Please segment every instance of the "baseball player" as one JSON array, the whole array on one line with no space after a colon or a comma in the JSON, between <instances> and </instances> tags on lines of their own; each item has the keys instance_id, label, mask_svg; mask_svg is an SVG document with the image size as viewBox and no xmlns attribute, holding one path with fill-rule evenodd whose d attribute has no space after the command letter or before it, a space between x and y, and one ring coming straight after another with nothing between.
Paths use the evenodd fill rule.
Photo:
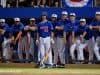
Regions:
<instances>
[{"instance_id":1,"label":"baseball player","mask_svg":"<svg viewBox=\"0 0 100 75\"><path fill-rule=\"evenodd\" d=\"M88 32L88 25L86 24L86 20L84 19L80 19L80 24L77 28L76 37L76 42L77 56L77 60L82 61L79 63L83 63L84 57L84 53L83 52L84 48L88 45L88 40L87 42L88 38L88 35L87 37L88 34L87 35Z\"/></svg>"},{"instance_id":2,"label":"baseball player","mask_svg":"<svg viewBox=\"0 0 100 75\"><path fill-rule=\"evenodd\" d=\"M92 40L92 48L89 52L89 60L93 60L93 53L94 53L98 61L100 61L100 55L99 51L100 47L100 11L98 11L97 13L96 11L95 18L92 22L89 27L92 31L92 35L93 35L91 42Z\"/></svg>"},{"instance_id":3,"label":"baseball player","mask_svg":"<svg viewBox=\"0 0 100 75\"><path fill-rule=\"evenodd\" d=\"M56 22L58 23L56 24L54 30L55 28L54 32L55 31L54 33L55 37L54 41L55 39L54 50L54 64L57 65L58 61L58 57L59 57L61 62L59 66L62 67L64 67L65 61L65 47L63 37L64 25L66 25L67 21L67 17L68 13L65 11L62 12L62 17L60 21Z\"/></svg>"},{"instance_id":4,"label":"baseball player","mask_svg":"<svg viewBox=\"0 0 100 75\"><path fill-rule=\"evenodd\" d=\"M54 62L53 60L54 64L53 63L54 67L56 67L58 58L57 57L57 53L56 55L57 51L57 41L56 34L57 30L56 32L55 28L57 24L57 14L52 14L51 19L52 24L54 29L53 31L54 35L54 42L53 46L54 58Z\"/></svg>"},{"instance_id":5,"label":"baseball player","mask_svg":"<svg viewBox=\"0 0 100 75\"><path fill-rule=\"evenodd\" d=\"M75 49L75 43L74 45L75 41L74 43L76 29L79 24L79 22L80 21L76 20L76 14L74 13L70 13L69 18L69 23L67 24L65 28L66 28L64 33L64 37L65 45L69 40L70 48L70 55L72 60L76 60L75 57L74 53ZM67 28L67 26L68 26L68 27ZM67 29L69 30L66 30ZM66 41L66 39L67 39L67 40Z\"/></svg>"},{"instance_id":6,"label":"baseball player","mask_svg":"<svg viewBox=\"0 0 100 75\"><path fill-rule=\"evenodd\" d=\"M0 19L0 34L1 40L0 41L2 41L2 45L3 53L3 57L5 61L6 62L10 62L10 61L12 57L12 53L10 45L12 43L13 39L14 38L10 37L10 30L8 24L5 23L5 19Z\"/></svg>"},{"instance_id":7,"label":"baseball player","mask_svg":"<svg viewBox=\"0 0 100 75\"><path fill-rule=\"evenodd\" d=\"M42 14L42 20L38 25L38 35L39 43L40 49L39 47L40 51L40 56L41 54L40 58L41 56L40 61L40 68L45 68L46 66L45 63L49 65L47 67L51 67L52 63L52 55L51 50L50 46L51 48L50 44L53 39L53 35L52 30L53 32L53 27L51 22L47 20L47 14ZM48 57L49 58L45 60L46 54Z\"/></svg>"},{"instance_id":8,"label":"baseball player","mask_svg":"<svg viewBox=\"0 0 100 75\"><path fill-rule=\"evenodd\" d=\"M11 29L13 33L14 39L13 44L16 46L18 43L18 56L20 61L22 62L23 60L23 55L22 55L25 44L24 42L28 40L25 40L25 37L24 36L26 35L24 34L23 33L24 37L23 35L22 37L22 33L24 29L24 25L20 22L20 18L14 18L15 24L12 25ZM26 57L28 60L28 55L26 53Z\"/></svg>"},{"instance_id":9,"label":"baseball player","mask_svg":"<svg viewBox=\"0 0 100 75\"><path fill-rule=\"evenodd\" d=\"M27 36L26 36L28 41L26 42L26 46L25 46L31 55L32 55L32 56L34 60L34 43L36 40L36 35L37 37L36 32L37 28L35 22L35 18L30 18L30 24L24 27L24 30L27 31Z\"/></svg>"},{"instance_id":10,"label":"baseball player","mask_svg":"<svg viewBox=\"0 0 100 75\"><path fill-rule=\"evenodd\" d=\"M68 12L67 11L62 11L62 13L61 13L61 20L59 20L58 25L60 25L60 24L64 26L70 21L68 20ZM65 62L68 63L68 46L64 46L65 48L64 47L62 52L65 51L64 55L61 57L61 61L63 60L63 63L61 62L61 64L60 67L64 67L64 64ZM61 32L60 35L62 35ZM63 45L61 45L61 48ZM62 59L62 57L65 57ZM63 44L63 41L62 41ZM63 29L63 30L65 30ZM58 34L59 35L59 33ZM64 49L66 49L64 50ZM61 54L60 55L61 56ZM63 39L63 38L62 38ZM63 54L63 53L62 53Z\"/></svg>"}]
</instances>

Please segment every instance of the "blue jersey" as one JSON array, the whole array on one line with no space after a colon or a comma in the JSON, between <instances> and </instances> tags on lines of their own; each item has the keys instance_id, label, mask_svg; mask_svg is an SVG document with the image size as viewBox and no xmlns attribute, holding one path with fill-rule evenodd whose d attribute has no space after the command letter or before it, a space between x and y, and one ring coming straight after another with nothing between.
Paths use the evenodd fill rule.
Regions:
<instances>
[{"instance_id":1,"label":"blue jersey","mask_svg":"<svg viewBox=\"0 0 100 75\"><path fill-rule=\"evenodd\" d=\"M87 24L83 26L79 25L77 28L76 35L77 36L83 35L84 32L87 32L87 33L84 38L87 40L89 39L88 33L88 28L89 28Z\"/></svg>"},{"instance_id":2,"label":"blue jersey","mask_svg":"<svg viewBox=\"0 0 100 75\"><path fill-rule=\"evenodd\" d=\"M76 31L77 35L76 33L77 36L83 35L84 32L87 32L88 28L88 25L84 25L84 26L79 25L77 28L77 33Z\"/></svg>"},{"instance_id":3,"label":"blue jersey","mask_svg":"<svg viewBox=\"0 0 100 75\"><path fill-rule=\"evenodd\" d=\"M41 22L36 26L38 26L38 30L39 36L44 38L50 36L51 35L51 31L53 31L53 26L51 22L49 21L44 21L46 22Z\"/></svg>"},{"instance_id":4,"label":"blue jersey","mask_svg":"<svg viewBox=\"0 0 100 75\"><path fill-rule=\"evenodd\" d=\"M56 26L61 27L65 27L66 25L69 21L67 20L59 20L56 25ZM56 30L55 35L55 36L62 37L63 37L63 35L64 29L62 30Z\"/></svg>"},{"instance_id":5,"label":"blue jersey","mask_svg":"<svg viewBox=\"0 0 100 75\"><path fill-rule=\"evenodd\" d=\"M96 38L98 36L100 36L100 31L96 29L93 29L92 31L92 35ZM90 25L94 26L98 26L99 25L100 27L100 21L97 21L95 18L91 23Z\"/></svg>"},{"instance_id":6,"label":"blue jersey","mask_svg":"<svg viewBox=\"0 0 100 75\"><path fill-rule=\"evenodd\" d=\"M24 30L24 26L21 22L19 25L15 25L15 24L11 27L12 33L13 31L13 36L16 37L17 36L19 32Z\"/></svg>"},{"instance_id":7,"label":"blue jersey","mask_svg":"<svg viewBox=\"0 0 100 75\"><path fill-rule=\"evenodd\" d=\"M0 41L3 41L4 37L8 38L9 36L10 30L8 24L5 23L3 26L0 26L0 30L1 29L5 30L5 33L2 35L0 35Z\"/></svg>"},{"instance_id":8,"label":"blue jersey","mask_svg":"<svg viewBox=\"0 0 100 75\"><path fill-rule=\"evenodd\" d=\"M77 20L76 20L72 23L70 20L69 23L65 25L64 30L67 34L67 37L69 37L73 31L74 32L76 33L77 29L77 27L78 27L80 22Z\"/></svg>"}]
</instances>

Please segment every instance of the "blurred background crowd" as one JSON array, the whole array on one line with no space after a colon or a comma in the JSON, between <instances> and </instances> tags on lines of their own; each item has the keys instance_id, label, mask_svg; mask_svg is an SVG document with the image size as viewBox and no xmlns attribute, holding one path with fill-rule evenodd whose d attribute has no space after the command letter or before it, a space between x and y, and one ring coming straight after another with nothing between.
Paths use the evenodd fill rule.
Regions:
<instances>
[{"instance_id":1,"label":"blurred background crowd","mask_svg":"<svg viewBox=\"0 0 100 75\"><path fill-rule=\"evenodd\" d=\"M21 8L26 7L31 7L35 8L40 7L64 7L63 3L62 5L62 0L0 0L1 1L1 5L0 6L4 8L6 7L9 8L17 8L15 7L19 8L17 7L23 7ZM93 5L91 6L95 7L99 7L100 5L100 0L93 0ZM71 0L74 1L80 1L78 0Z\"/></svg>"}]
</instances>

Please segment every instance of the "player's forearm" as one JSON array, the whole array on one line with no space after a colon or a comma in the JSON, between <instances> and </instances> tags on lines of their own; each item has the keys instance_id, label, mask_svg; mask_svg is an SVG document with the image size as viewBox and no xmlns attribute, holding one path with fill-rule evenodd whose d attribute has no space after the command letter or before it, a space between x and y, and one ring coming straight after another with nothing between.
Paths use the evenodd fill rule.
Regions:
<instances>
[{"instance_id":1,"label":"player's forearm","mask_svg":"<svg viewBox=\"0 0 100 75\"><path fill-rule=\"evenodd\" d=\"M15 39L16 42L21 36L22 34L22 31L20 31Z\"/></svg>"},{"instance_id":2,"label":"player's forearm","mask_svg":"<svg viewBox=\"0 0 100 75\"><path fill-rule=\"evenodd\" d=\"M51 39L54 39L54 32L51 32Z\"/></svg>"},{"instance_id":3,"label":"player's forearm","mask_svg":"<svg viewBox=\"0 0 100 75\"><path fill-rule=\"evenodd\" d=\"M59 30L63 30L64 29L63 25L62 27L56 26L55 30L56 29Z\"/></svg>"},{"instance_id":4,"label":"player's forearm","mask_svg":"<svg viewBox=\"0 0 100 75\"><path fill-rule=\"evenodd\" d=\"M67 41L66 39L67 37L66 36L66 32L63 33L63 34L65 45Z\"/></svg>"},{"instance_id":5,"label":"player's forearm","mask_svg":"<svg viewBox=\"0 0 100 75\"><path fill-rule=\"evenodd\" d=\"M83 34L83 38L86 36L87 32L84 32Z\"/></svg>"},{"instance_id":6,"label":"player's forearm","mask_svg":"<svg viewBox=\"0 0 100 75\"><path fill-rule=\"evenodd\" d=\"M35 27L29 27L29 30L34 31L38 28Z\"/></svg>"},{"instance_id":7,"label":"player's forearm","mask_svg":"<svg viewBox=\"0 0 100 75\"><path fill-rule=\"evenodd\" d=\"M92 28L96 29L100 29L100 26L92 26Z\"/></svg>"}]
</instances>

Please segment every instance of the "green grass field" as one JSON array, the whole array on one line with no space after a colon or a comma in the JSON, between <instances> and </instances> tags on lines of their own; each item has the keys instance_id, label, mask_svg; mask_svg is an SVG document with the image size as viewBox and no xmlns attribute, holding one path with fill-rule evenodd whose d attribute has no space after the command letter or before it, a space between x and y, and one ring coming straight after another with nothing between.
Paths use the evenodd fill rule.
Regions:
<instances>
[{"instance_id":1,"label":"green grass field","mask_svg":"<svg viewBox=\"0 0 100 75\"><path fill-rule=\"evenodd\" d=\"M54 73L61 74L63 73L64 74L86 74L91 75L92 73L92 75L96 74L100 75L100 69L63 69L59 68L51 69L30 69L20 68L22 69L16 68L0 68L0 74L5 73L18 73L16 74L20 73L21 75L21 73L28 74L43 74L47 73L45 74L49 73L56 74Z\"/></svg>"},{"instance_id":2,"label":"green grass field","mask_svg":"<svg viewBox=\"0 0 100 75\"><path fill-rule=\"evenodd\" d=\"M49 69L45 68L47 69L41 69L37 68L36 69L37 65L33 63L29 64L26 64L22 63L24 64L20 63L22 64L18 63L1 63L0 66L0 75L100 75L100 64L67 64L66 63L65 68L55 68Z\"/></svg>"}]
</instances>

